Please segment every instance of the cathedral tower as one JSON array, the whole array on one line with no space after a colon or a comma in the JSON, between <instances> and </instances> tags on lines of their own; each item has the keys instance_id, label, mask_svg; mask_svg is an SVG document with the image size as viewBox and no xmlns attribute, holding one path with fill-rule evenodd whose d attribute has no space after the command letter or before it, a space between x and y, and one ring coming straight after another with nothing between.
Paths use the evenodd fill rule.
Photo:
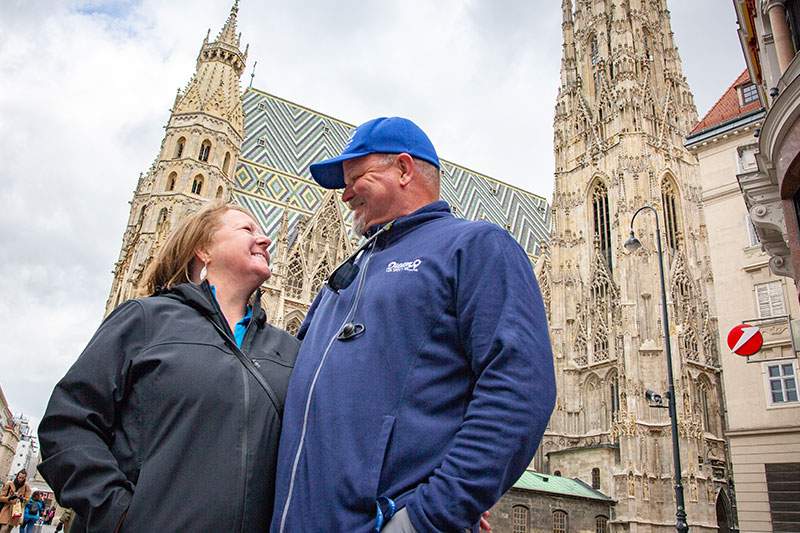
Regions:
<instances>
[{"instance_id":1,"label":"cathedral tower","mask_svg":"<svg viewBox=\"0 0 800 533\"><path fill-rule=\"evenodd\" d=\"M727 478L720 395L719 355L711 276L696 161L682 144L698 118L672 34L666 0L562 0L563 56L554 123L555 181L551 243L538 264L542 289L549 315L558 382L558 401L535 466L551 473L582 479L617 500L611 531L674 531L675 517L670 428L667 410L649 407L644 393L648 389L662 393L667 390L654 217L646 212L636 218L636 232L645 246L633 254L623 248L633 213L647 203L659 210L668 279L668 300L685 497L692 531L716 531L716 502Z\"/></svg>"},{"instance_id":2,"label":"cathedral tower","mask_svg":"<svg viewBox=\"0 0 800 533\"><path fill-rule=\"evenodd\" d=\"M188 212L193 211L209 199L228 198L234 183L234 174L244 134L240 79L248 53L240 51L240 36L237 31L238 0L236 0L222 29L213 42L209 42L209 34L204 40L197 59L196 70L185 89L177 93L157 159L146 173L140 176L131 204L131 209L119 259L115 265L113 285L106 306L106 314L123 301L134 296L144 270L173 225Z\"/></svg>"}]
</instances>

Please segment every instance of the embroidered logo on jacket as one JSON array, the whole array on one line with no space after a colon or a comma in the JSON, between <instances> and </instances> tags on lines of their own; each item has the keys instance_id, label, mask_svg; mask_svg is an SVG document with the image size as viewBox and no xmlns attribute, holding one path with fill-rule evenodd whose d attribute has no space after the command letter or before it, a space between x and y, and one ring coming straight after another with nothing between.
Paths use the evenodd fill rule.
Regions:
<instances>
[{"instance_id":1,"label":"embroidered logo on jacket","mask_svg":"<svg viewBox=\"0 0 800 533\"><path fill-rule=\"evenodd\" d=\"M409 272L417 272L418 268L421 264L422 260L418 258L412 261L402 262L398 262L392 261L388 264L386 268L386 272L400 272L404 271Z\"/></svg>"}]
</instances>

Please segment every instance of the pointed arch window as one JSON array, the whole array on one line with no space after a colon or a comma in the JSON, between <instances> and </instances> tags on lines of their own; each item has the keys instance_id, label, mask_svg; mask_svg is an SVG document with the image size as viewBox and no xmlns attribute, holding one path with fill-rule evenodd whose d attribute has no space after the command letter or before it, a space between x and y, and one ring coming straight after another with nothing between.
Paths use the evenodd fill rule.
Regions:
<instances>
[{"instance_id":1,"label":"pointed arch window","mask_svg":"<svg viewBox=\"0 0 800 533\"><path fill-rule=\"evenodd\" d=\"M288 265L285 289L288 297L297 299L302 296L304 276L304 268L299 254L295 253L292 257Z\"/></svg>"},{"instance_id":2,"label":"pointed arch window","mask_svg":"<svg viewBox=\"0 0 800 533\"><path fill-rule=\"evenodd\" d=\"M195 176L192 184L191 193L199 195L202 193L204 179L202 175L199 174Z\"/></svg>"},{"instance_id":3,"label":"pointed arch window","mask_svg":"<svg viewBox=\"0 0 800 533\"><path fill-rule=\"evenodd\" d=\"M157 220L156 231L156 240L160 242L165 238L167 233L169 229L168 214L168 208L162 208L160 212Z\"/></svg>"},{"instance_id":4,"label":"pointed arch window","mask_svg":"<svg viewBox=\"0 0 800 533\"><path fill-rule=\"evenodd\" d=\"M218 186L215 196L216 199L221 199L223 195L223 188L220 184L220 186Z\"/></svg>"},{"instance_id":5,"label":"pointed arch window","mask_svg":"<svg viewBox=\"0 0 800 533\"><path fill-rule=\"evenodd\" d=\"M620 401L619 388L619 381L617 375L612 375L609 380L610 403L611 409L611 414L612 420L617 421L619 418Z\"/></svg>"},{"instance_id":6,"label":"pointed arch window","mask_svg":"<svg viewBox=\"0 0 800 533\"><path fill-rule=\"evenodd\" d=\"M607 188L604 183L598 181L592 191L593 217L594 235L598 237L600 249L610 271L612 270L612 253L611 244L610 213Z\"/></svg>"},{"instance_id":7,"label":"pointed arch window","mask_svg":"<svg viewBox=\"0 0 800 533\"><path fill-rule=\"evenodd\" d=\"M590 46L590 51L591 63L594 67L599 61L599 49L597 37L595 34L591 39Z\"/></svg>"},{"instance_id":8,"label":"pointed arch window","mask_svg":"<svg viewBox=\"0 0 800 533\"><path fill-rule=\"evenodd\" d=\"M175 188L177 177L177 172L173 172L169 174L167 181L166 187L166 191L173 191Z\"/></svg>"},{"instance_id":9,"label":"pointed arch window","mask_svg":"<svg viewBox=\"0 0 800 533\"><path fill-rule=\"evenodd\" d=\"M186 139L184 137L180 137L177 142L176 146L175 155L175 159L177 159L181 157L183 153L185 146Z\"/></svg>"},{"instance_id":10,"label":"pointed arch window","mask_svg":"<svg viewBox=\"0 0 800 533\"><path fill-rule=\"evenodd\" d=\"M595 521L596 528L594 533L607 533L608 529L607 522L608 524L608 517L601 515L597 515Z\"/></svg>"},{"instance_id":11,"label":"pointed arch window","mask_svg":"<svg viewBox=\"0 0 800 533\"><path fill-rule=\"evenodd\" d=\"M695 389L695 409L699 415L702 426L706 432L713 433L715 428L712 424L712 407L710 399L710 384L705 380L701 378L697 383Z\"/></svg>"},{"instance_id":12,"label":"pointed arch window","mask_svg":"<svg viewBox=\"0 0 800 533\"><path fill-rule=\"evenodd\" d=\"M680 231L680 208L678 190L673 180L669 176L662 182L662 200L664 217L665 235L667 245L673 252L677 250L678 246Z\"/></svg>"},{"instance_id":13,"label":"pointed arch window","mask_svg":"<svg viewBox=\"0 0 800 533\"><path fill-rule=\"evenodd\" d=\"M311 289L311 293L312 299L321 290L324 284L328 277L330 270L327 260L323 260L318 267L312 279Z\"/></svg>"},{"instance_id":14,"label":"pointed arch window","mask_svg":"<svg viewBox=\"0 0 800 533\"><path fill-rule=\"evenodd\" d=\"M224 159L222 170L223 174L227 176L229 170L231 157L230 152L226 152Z\"/></svg>"},{"instance_id":15,"label":"pointed arch window","mask_svg":"<svg viewBox=\"0 0 800 533\"><path fill-rule=\"evenodd\" d=\"M293 316L293 317L289 319L285 326L288 333L294 336L297 336L301 325L301 321L297 316Z\"/></svg>"},{"instance_id":16,"label":"pointed arch window","mask_svg":"<svg viewBox=\"0 0 800 533\"><path fill-rule=\"evenodd\" d=\"M209 158L211 147L211 142L207 139L202 142L199 154L199 161L207 162Z\"/></svg>"}]
</instances>

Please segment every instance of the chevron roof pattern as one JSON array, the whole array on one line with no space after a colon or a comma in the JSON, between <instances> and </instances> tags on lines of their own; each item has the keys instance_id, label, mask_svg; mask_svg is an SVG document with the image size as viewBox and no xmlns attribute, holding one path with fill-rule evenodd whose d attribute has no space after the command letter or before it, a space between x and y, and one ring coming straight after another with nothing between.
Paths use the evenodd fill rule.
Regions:
<instances>
[{"instance_id":1,"label":"chevron roof pattern","mask_svg":"<svg viewBox=\"0 0 800 533\"><path fill-rule=\"evenodd\" d=\"M355 126L250 87L244 94L245 136L236 173L238 190L234 191L234 199L254 212L268 235L277 235L285 208L288 212L290 233L301 217L310 217L321 204L325 191L314 183L307 168L311 163L339 154ZM487 220L508 229L532 258L538 255L540 244L548 239L550 227L549 206L544 198L442 159L442 198L450 204L456 216L474 220ZM338 202L346 223L351 224L350 212L343 203Z\"/></svg>"}]
</instances>

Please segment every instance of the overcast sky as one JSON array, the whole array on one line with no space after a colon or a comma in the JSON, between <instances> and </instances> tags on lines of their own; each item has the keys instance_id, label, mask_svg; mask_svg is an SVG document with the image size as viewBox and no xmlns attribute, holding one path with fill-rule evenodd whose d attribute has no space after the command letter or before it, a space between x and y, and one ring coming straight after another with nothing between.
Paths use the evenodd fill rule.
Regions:
<instances>
[{"instance_id":1,"label":"overcast sky","mask_svg":"<svg viewBox=\"0 0 800 533\"><path fill-rule=\"evenodd\" d=\"M149 167L157 153L176 89L184 86L192 74L200 45L209 27L214 38L227 17L232 0L196 0L86 1L0 0L0 295L0 384L15 413L25 413L37 424L53 387L81 351L100 322L138 173ZM552 119L561 52L559 0L307 0L300 2L241 0L239 18L243 44L250 43L247 71L242 80L245 87L256 60L255 87L354 124L382 115L403 115L415 119L429 134L442 157L550 198L553 180ZM736 35L735 16L731 0L671 0L673 30L701 117L745 67Z\"/></svg>"}]
</instances>

